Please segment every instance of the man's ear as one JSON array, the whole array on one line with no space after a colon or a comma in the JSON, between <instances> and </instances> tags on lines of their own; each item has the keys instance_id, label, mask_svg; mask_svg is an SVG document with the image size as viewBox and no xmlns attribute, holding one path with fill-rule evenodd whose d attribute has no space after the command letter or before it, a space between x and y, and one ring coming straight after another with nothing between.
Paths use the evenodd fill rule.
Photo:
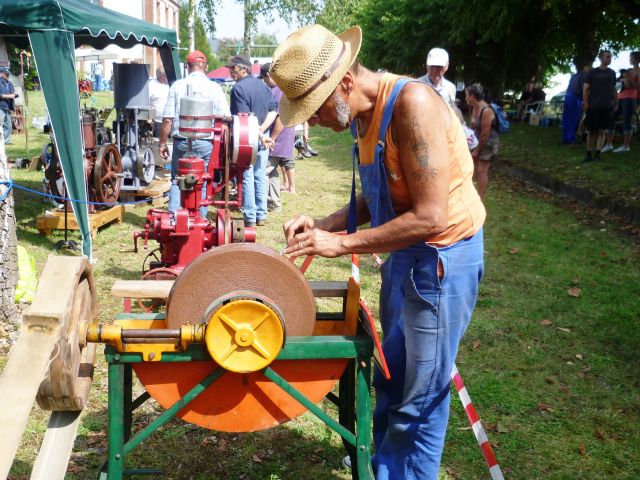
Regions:
<instances>
[{"instance_id":1,"label":"man's ear","mask_svg":"<svg viewBox=\"0 0 640 480\"><path fill-rule=\"evenodd\" d=\"M349 94L352 92L354 84L354 77L351 71L347 71L343 76L340 82L340 86L342 87L343 91Z\"/></svg>"}]
</instances>

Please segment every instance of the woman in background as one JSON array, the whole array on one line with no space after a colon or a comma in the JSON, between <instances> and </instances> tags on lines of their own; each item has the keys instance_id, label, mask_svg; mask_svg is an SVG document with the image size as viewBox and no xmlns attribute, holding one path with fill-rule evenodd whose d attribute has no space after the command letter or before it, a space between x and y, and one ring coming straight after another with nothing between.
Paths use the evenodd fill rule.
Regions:
<instances>
[{"instance_id":1,"label":"woman in background","mask_svg":"<svg viewBox=\"0 0 640 480\"><path fill-rule=\"evenodd\" d=\"M471 153L474 163L477 184L476 188L482 200L487 192L489 178L488 175L491 163L498 153L499 147L499 135L497 129L497 121L496 114L484 98L484 90L481 84L474 84L466 88L466 101L471 110L470 115L470 125L474 132L478 140L478 145Z\"/></svg>"}]
</instances>

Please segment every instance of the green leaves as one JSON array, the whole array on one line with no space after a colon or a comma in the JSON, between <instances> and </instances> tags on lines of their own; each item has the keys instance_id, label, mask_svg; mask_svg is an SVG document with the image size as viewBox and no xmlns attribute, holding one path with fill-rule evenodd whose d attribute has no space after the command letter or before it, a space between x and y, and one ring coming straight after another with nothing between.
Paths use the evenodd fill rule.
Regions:
<instances>
[{"instance_id":1,"label":"green leaves","mask_svg":"<svg viewBox=\"0 0 640 480\"><path fill-rule=\"evenodd\" d=\"M580 66L592 63L600 47L607 46L615 50L637 45L640 33L637 23L640 7L634 2L626 0L524 0L517 2L509 0L399 0L392 2L384 0L349 0L357 3L357 8L348 11L363 28L365 38L361 58L364 64L374 69L383 67L398 73L421 75L425 73L424 61L428 50L436 45L450 51L450 65L447 77L469 83L479 81L498 99L504 90L520 91L533 75L541 79L553 74L557 70L568 71L574 60Z\"/></svg>"}]
</instances>

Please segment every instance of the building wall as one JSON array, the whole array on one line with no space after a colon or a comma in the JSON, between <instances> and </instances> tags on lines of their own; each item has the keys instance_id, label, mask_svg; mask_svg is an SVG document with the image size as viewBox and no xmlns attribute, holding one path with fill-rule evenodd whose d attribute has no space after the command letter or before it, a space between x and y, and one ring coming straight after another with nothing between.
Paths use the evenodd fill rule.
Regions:
<instances>
[{"instance_id":1,"label":"building wall","mask_svg":"<svg viewBox=\"0 0 640 480\"><path fill-rule=\"evenodd\" d=\"M179 36L179 16L180 4L178 0L87 0L103 7L146 21L150 23L175 30ZM150 75L155 77L155 69L163 65L156 49L139 45L129 49L124 49L114 45L109 45L104 49L119 56L118 60L103 60L99 62L103 64L106 80L112 77L112 62L119 62L126 63L130 62L143 63L149 65ZM81 69L90 74L95 61L90 64L82 65Z\"/></svg>"},{"instance_id":2,"label":"building wall","mask_svg":"<svg viewBox=\"0 0 640 480\"><path fill-rule=\"evenodd\" d=\"M177 0L143 0L145 8L144 11L144 20L151 23L174 30L179 37L179 15L180 5ZM151 75L155 77L155 68L163 66L157 49L145 47L145 63L150 64Z\"/></svg>"}]
</instances>

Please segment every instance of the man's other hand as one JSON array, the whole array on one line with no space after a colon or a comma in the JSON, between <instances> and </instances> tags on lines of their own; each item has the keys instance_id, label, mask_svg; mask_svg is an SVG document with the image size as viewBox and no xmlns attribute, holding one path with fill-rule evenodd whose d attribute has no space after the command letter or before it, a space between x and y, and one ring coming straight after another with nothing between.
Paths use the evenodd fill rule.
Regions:
<instances>
[{"instance_id":1,"label":"man's other hand","mask_svg":"<svg viewBox=\"0 0 640 480\"><path fill-rule=\"evenodd\" d=\"M160 147L159 151L162 158L165 159L169 158L170 153L168 147L166 143L162 144L162 143L158 146Z\"/></svg>"},{"instance_id":2,"label":"man's other hand","mask_svg":"<svg viewBox=\"0 0 640 480\"><path fill-rule=\"evenodd\" d=\"M343 243L345 236L336 234L315 228L297 234L288 241L288 244L283 253L291 255L295 257L306 255L317 255L329 258L334 258L348 253Z\"/></svg>"},{"instance_id":3,"label":"man's other hand","mask_svg":"<svg viewBox=\"0 0 640 480\"><path fill-rule=\"evenodd\" d=\"M286 241L287 241L288 245L297 233L298 234L311 230L315 227L315 220L309 216L303 215L299 215L294 218L288 221L283 224L283 229Z\"/></svg>"}]
</instances>

